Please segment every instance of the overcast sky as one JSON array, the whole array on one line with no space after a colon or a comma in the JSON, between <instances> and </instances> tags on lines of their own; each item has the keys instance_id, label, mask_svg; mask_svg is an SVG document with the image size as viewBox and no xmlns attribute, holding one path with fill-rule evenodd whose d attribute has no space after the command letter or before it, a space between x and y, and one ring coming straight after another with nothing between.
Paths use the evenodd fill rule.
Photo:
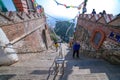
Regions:
<instances>
[{"instance_id":1,"label":"overcast sky","mask_svg":"<svg viewBox=\"0 0 120 80\"><path fill-rule=\"evenodd\" d=\"M54 24L56 20L67 20L72 19L78 14L79 10L75 8L67 8L63 6L59 5L56 4L54 0L36 0L38 4L42 5L44 7L45 13L46 13L52 17L48 17L50 18L46 20L49 20L52 25L53 22ZM116 15L120 13L120 0L88 0L86 7L87 9L87 14L90 14L92 11L92 9L95 9L97 13L104 11L102 10L106 10L106 12L110 14ZM81 4L84 0L55 0L58 1L60 3L65 4L69 6L77 6ZM6 6L9 11L15 11L15 8L13 4L12 0L2 0ZM82 10L79 11L82 12Z\"/></svg>"},{"instance_id":2,"label":"overcast sky","mask_svg":"<svg viewBox=\"0 0 120 80\"><path fill-rule=\"evenodd\" d=\"M78 9L74 8L65 8L64 6L58 5L53 1L55 0L36 0L38 4L42 5L44 8L46 13L54 17L58 16L64 18L74 18L78 12ZM120 0L88 0L86 8L87 8L87 13L91 13L93 8L94 9L95 9L97 13L102 12L104 10L106 10L106 12L111 14L116 15L120 13ZM58 2L64 4L68 5L77 6L83 2L85 0L57 0ZM9 10L10 11L15 11L15 10L12 0L2 0ZM79 11L82 12L82 10Z\"/></svg>"},{"instance_id":3,"label":"overcast sky","mask_svg":"<svg viewBox=\"0 0 120 80\"><path fill-rule=\"evenodd\" d=\"M65 18L73 18L77 15L78 11L78 9L74 8L65 8L64 6L58 5L53 1L55 0L36 0L38 3L44 7L46 13L51 15L52 16L56 17L57 16ZM116 15L120 13L120 0L88 0L86 8L87 8L87 12L88 14L92 12L92 9L95 9L97 13L104 11L102 10L106 10L106 12L110 14ZM57 0L58 2L63 4L77 6L81 4L84 0ZM82 12L82 10L79 11Z\"/></svg>"},{"instance_id":4,"label":"overcast sky","mask_svg":"<svg viewBox=\"0 0 120 80\"><path fill-rule=\"evenodd\" d=\"M47 20L48 24L54 27L54 26L56 22L56 21L63 20L61 21L67 20L65 21L72 19L78 14L79 10L75 8L67 8L63 6L59 5L56 4L54 0L36 0L38 4L42 5L44 7L45 11L45 13L49 14L51 17L48 17ZM120 0L88 0L86 7L87 9L87 14L90 14L94 8L96 11L96 13L103 12L101 11L106 10L107 13L111 14L116 15L120 13ZM81 4L84 0L55 0L58 1L60 3L65 4L69 6L77 6ZM82 13L82 9L81 8L80 13Z\"/></svg>"}]
</instances>

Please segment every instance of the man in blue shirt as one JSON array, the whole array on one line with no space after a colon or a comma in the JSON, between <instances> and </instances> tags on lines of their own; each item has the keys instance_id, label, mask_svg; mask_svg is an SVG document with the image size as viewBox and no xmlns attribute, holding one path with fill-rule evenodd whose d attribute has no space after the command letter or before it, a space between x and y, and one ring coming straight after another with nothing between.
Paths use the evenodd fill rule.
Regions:
<instances>
[{"instance_id":1,"label":"man in blue shirt","mask_svg":"<svg viewBox=\"0 0 120 80\"><path fill-rule=\"evenodd\" d=\"M80 46L79 41L76 41L73 45L73 58L74 58L76 54L77 58L79 58L79 52Z\"/></svg>"},{"instance_id":2,"label":"man in blue shirt","mask_svg":"<svg viewBox=\"0 0 120 80\"><path fill-rule=\"evenodd\" d=\"M93 8L92 14L96 14L95 8L94 10Z\"/></svg>"}]
</instances>

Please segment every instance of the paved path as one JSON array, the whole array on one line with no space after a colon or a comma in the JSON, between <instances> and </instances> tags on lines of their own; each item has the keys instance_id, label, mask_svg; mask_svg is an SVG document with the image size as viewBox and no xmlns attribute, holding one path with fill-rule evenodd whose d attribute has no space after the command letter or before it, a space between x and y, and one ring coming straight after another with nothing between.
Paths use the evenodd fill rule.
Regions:
<instances>
[{"instance_id":1,"label":"paved path","mask_svg":"<svg viewBox=\"0 0 120 80\"><path fill-rule=\"evenodd\" d=\"M120 80L120 66L116 65L112 65L105 61L100 59L92 59L81 56L80 55L80 59L73 59L72 56L72 52L64 45L62 45L63 50L65 57L65 68L64 72L65 72L62 78L61 78L59 74L56 78L56 80ZM0 80L47 80L48 74L49 74L49 70L54 61L55 58L57 54L56 52L52 50L49 50L41 53L31 54L24 54L20 55L21 60L18 62L12 65L7 67L7 66L0 67ZM53 80L53 75L54 77L53 73L48 79L49 80Z\"/></svg>"},{"instance_id":2,"label":"paved path","mask_svg":"<svg viewBox=\"0 0 120 80\"><path fill-rule=\"evenodd\" d=\"M116 65L112 65L109 63L101 59L95 59L87 58L83 56L81 56L81 54L79 59L73 59L72 56L72 52L65 46L63 46L65 50L65 54L64 52L65 57L65 61L66 67L65 65L65 69L64 73L65 72L63 77L58 79L59 80L120 80L120 66Z\"/></svg>"},{"instance_id":3,"label":"paved path","mask_svg":"<svg viewBox=\"0 0 120 80\"><path fill-rule=\"evenodd\" d=\"M27 55L28 54L23 54L19 55L20 59L23 59L18 62L10 66L6 66L0 67L0 80L46 80L48 75L49 69L54 61L55 55L56 57L56 52L51 50L47 50L49 51L45 51L41 53L33 53L33 54L31 53Z\"/></svg>"},{"instance_id":4,"label":"paved path","mask_svg":"<svg viewBox=\"0 0 120 80\"><path fill-rule=\"evenodd\" d=\"M68 51L68 52L65 57L66 63L65 75L63 79L61 80L120 80L120 66L118 66L112 65L105 61L101 59L94 59L86 58L82 56L80 56L80 59L73 59L72 57L72 53Z\"/></svg>"}]
</instances>

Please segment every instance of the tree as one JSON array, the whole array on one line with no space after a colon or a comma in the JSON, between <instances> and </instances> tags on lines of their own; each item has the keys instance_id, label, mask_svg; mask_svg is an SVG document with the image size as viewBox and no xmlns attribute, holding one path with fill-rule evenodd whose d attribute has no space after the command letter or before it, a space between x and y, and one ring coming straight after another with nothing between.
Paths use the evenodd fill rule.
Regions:
<instances>
[{"instance_id":1,"label":"tree","mask_svg":"<svg viewBox=\"0 0 120 80\"><path fill-rule=\"evenodd\" d=\"M59 36L60 36L63 41L68 42L69 41L69 37L72 37L73 36L74 28L74 23L73 23L66 21L58 21L56 24L55 29L54 27L55 33Z\"/></svg>"},{"instance_id":2,"label":"tree","mask_svg":"<svg viewBox=\"0 0 120 80\"><path fill-rule=\"evenodd\" d=\"M57 42L58 39L56 35L53 31L53 28L49 28L50 34L51 41L52 40L55 42Z\"/></svg>"}]
</instances>

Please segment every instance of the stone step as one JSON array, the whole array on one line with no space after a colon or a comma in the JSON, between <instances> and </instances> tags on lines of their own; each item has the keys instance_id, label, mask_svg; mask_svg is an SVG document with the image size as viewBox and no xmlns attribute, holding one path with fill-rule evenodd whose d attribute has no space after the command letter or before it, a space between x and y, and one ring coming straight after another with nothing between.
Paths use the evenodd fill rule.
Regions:
<instances>
[{"instance_id":1,"label":"stone step","mask_svg":"<svg viewBox=\"0 0 120 80\"><path fill-rule=\"evenodd\" d=\"M81 75L76 74L76 75L67 74L63 75L63 77L59 75L57 76L56 76L55 80L120 80L117 78L112 77L114 78L111 77L110 79L107 75L108 74L102 73L92 73L90 74L81 74L83 75L79 74ZM33 73L29 74L0 74L0 80L49 80L53 80L54 76L55 75L52 75L47 79L48 75L49 74L46 74L42 75L38 73Z\"/></svg>"},{"instance_id":2,"label":"stone step","mask_svg":"<svg viewBox=\"0 0 120 80\"><path fill-rule=\"evenodd\" d=\"M90 74L91 73L90 69L79 69L79 67L73 67L72 69L66 68L64 73L67 74L71 73L69 74L74 75L80 74L82 75L83 74Z\"/></svg>"},{"instance_id":3,"label":"stone step","mask_svg":"<svg viewBox=\"0 0 120 80\"><path fill-rule=\"evenodd\" d=\"M0 80L46 80L49 74L49 67L43 67L45 68L37 67L20 67L22 66L18 67L19 66L15 67L9 66L11 67L0 67ZM54 75L52 73L52 77L49 77L52 78L53 78ZM53 79L49 79L51 80Z\"/></svg>"},{"instance_id":4,"label":"stone step","mask_svg":"<svg viewBox=\"0 0 120 80\"><path fill-rule=\"evenodd\" d=\"M0 74L32 74L33 73L42 75L50 73L49 72L49 67L13 67L9 66L11 67L0 67Z\"/></svg>"},{"instance_id":5,"label":"stone step","mask_svg":"<svg viewBox=\"0 0 120 80\"><path fill-rule=\"evenodd\" d=\"M0 70L0 80L6 80L4 79L8 80L8 78L10 78L9 80L46 80L47 77L49 73L48 70L49 72L49 68L44 68L36 67L32 68L34 67L14 67L10 66L12 67L1 67ZM79 67L74 67L70 70L72 70L72 72L66 70L66 71L62 79L61 80L80 80L80 79L83 80L108 80L107 77L108 76L104 73L90 73L90 70L88 69L79 69ZM49 78L49 80L53 80L54 75L52 74ZM55 80L60 80L59 77L60 79L60 75L59 75L55 78L57 79Z\"/></svg>"},{"instance_id":6,"label":"stone step","mask_svg":"<svg viewBox=\"0 0 120 80\"><path fill-rule=\"evenodd\" d=\"M80 75L82 74L78 75L72 75L70 74L64 75L62 79L60 80L109 80L108 76L104 73L92 73L90 74L84 74Z\"/></svg>"},{"instance_id":7,"label":"stone step","mask_svg":"<svg viewBox=\"0 0 120 80\"><path fill-rule=\"evenodd\" d=\"M90 72L91 74L90 69L78 69L80 70L74 69L72 73L71 74L71 75L82 74L90 74Z\"/></svg>"},{"instance_id":8,"label":"stone step","mask_svg":"<svg viewBox=\"0 0 120 80\"><path fill-rule=\"evenodd\" d=\"M69 76L65 75L63 77L59 76L56 77L55 80L109 80L109 79L105 73L92 73L92 74L78 75L67 75ZM9 74L5 75L0 75L0 80L47 80L48 75L44 75L34 74L18 74L20 75L12 74ZM48 79L49 80L53 80L54 76L55 75L51 75Z\"/></svg>"},{"instance_id":9,"label":"stone step","mask_svg":"<svg viewBox=\"0 0 120 80\"><path fill-rule=\"evenodd\" d=\"M18 74L20 75L12 74L7 74L5 75L0 75L0 80L46 80L47 79L47 75L40 75L26 74ZM51 80L52 80L52 79L51 78Z\"/></svg>"},{"instance_id":10,"label":"stone step","mask_svg":"<svg viewBox=\"0 0 120 80\"><path fill-rule=\"evenodd\" d=\"M17 66L26 67L30 66L31 67L49 67L53 64L54 60L41 60L38 59L34 60L29 60L29 62L27 61L23 61L25 62L19 63L19 62L14 64L13 66Z\"/></svg>"}]
</instances>

